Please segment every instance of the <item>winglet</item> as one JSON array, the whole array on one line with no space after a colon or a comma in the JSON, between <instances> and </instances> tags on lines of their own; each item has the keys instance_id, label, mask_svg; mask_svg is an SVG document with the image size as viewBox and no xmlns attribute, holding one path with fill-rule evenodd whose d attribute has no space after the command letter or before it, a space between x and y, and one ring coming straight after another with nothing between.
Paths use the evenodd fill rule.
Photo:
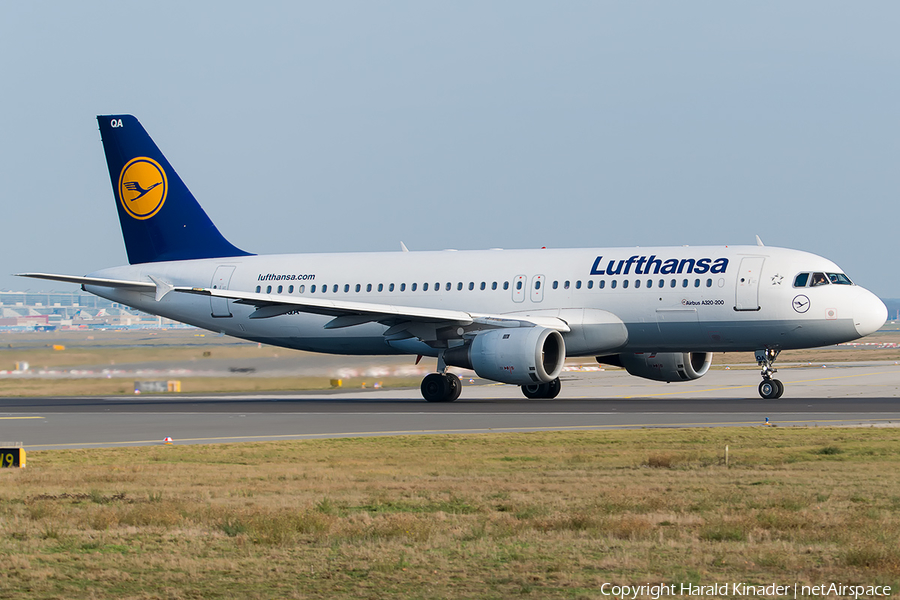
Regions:
<instances>
[{"instance_id":1,"label":"winglet","mask_svg":"<svg viewBox=\"0 0 900 600\"><path fill-rule=\"evenodd\" d=\"M401 251L404 252L409 252L409 250L402 240L401 242L400 240Z\"/></svg>"},{"instance_id":2,"label":"winglet","mask_svg":"<svg viewBox=\"0 0 900 600\"><path fill-rule=\"evenodd\" d=\"M756 237L756 241L758 246L764 246L764 244L761 239L757 234Z\"/></svg>"}]
</instances>

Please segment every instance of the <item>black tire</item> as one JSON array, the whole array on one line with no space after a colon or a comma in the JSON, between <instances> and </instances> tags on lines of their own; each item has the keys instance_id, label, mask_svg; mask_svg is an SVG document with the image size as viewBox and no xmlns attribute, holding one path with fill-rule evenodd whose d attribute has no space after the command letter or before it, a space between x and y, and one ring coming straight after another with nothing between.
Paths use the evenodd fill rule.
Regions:
<instances>
[{"instance_id":1,"label":"black tire","mask_svg":"<svg viewBox=\"0 0 900 600\"><path fill-rule=\"evenodd\" d=\"M526 398L533 399L538 399L544 397L544 388L546 384L529 384L527 385L522 385L521 389Z\"/></svg>"},{"instance_id":2,"label":"black tire","mask_svg":"<svg viewBox=\"0 0 900 600\"><path fill-rule=\"evenodd\" d=\"M561 383L558 377L547 384L548 389L546 394L544 397L548 399L552 399L556 398L559 394L561 390Z\"/></svg>"},{"instance_id":3,"label":"black tire","mask_svg":"<svg viewBox=\"0 0 900 600\"><path fill-rule=\"evenodd\" d=\"M446 373L445 378L447 379L449 394L445 401L452 402L459 398L462 390L462 385L458 376L451 373Z\"/></svg>"},{"instance_id":4,"label":"black tire","mask_svg":"<svg viewBox=\"0 0 900 600\"><path fill-rule=\"evenodd\" d=\"M777 381L779 380L763 380L760 384L758 390L760 396L764 399L776 399L778 396L779 387Z\"/></svg>"},{"instance_id":5,"label":"black tire","mask_svg":"<svg viewBox=\"0 0 900 600\"><path fill-rule=\"evenodd\" d=\"M421 392L424 399L429 402L446 402L450 391L450 384L448 380L443 374L437 373L431 373L424 378L421 385Z\"/></svg>"},{"instance_id":6,"label":"black tire","mask_svg":"<svg viewBox=\"0 0 900 600\"><path fill-rule=\"evenodd\" d=\"M774 397L777 399L782 397L784 393L785 387L783 383L780 380L776 379L772 379L772 382L775 383L778 388L777 395Z\"/></svg>"}]
</instances>

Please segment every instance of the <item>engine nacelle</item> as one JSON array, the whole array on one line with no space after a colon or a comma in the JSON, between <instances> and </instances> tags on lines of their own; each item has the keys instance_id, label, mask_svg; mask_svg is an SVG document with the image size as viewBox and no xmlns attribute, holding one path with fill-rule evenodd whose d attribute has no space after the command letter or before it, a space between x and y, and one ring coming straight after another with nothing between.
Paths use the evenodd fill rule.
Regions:
<instances>
[{"instance_id":1,"label":"engine nacelle","mask_svg":"<svg viewBox=\"0 0 900 600\"><path fill-rule=\"evenodd\" d=\"M549 382L557 378L562 370L565 360L565 345L562 335L554 329L538 327L520 327L495 329L477 334L470 343L462 347L448 349L444 354L444 360L449 365L472 369L481 377L494 381L511 384L520 385Z\"/></svg>"},{"instance_id":2,"label":"engine nacelle","mask_svg":"<svg viewBox=\"0 0 900 600\"><path fill-rule=\"evenodd\" d=\"M652 380L668 382L694 380L699 378L706 374L712 362L712 353L703 353L685 352L683 353L623 353L611 358L618 358L617 364L623 367L632 375ZM603 360L608 357L598 357L598 361L616 364L616 362Z\"/></svg>"}]
</instances>

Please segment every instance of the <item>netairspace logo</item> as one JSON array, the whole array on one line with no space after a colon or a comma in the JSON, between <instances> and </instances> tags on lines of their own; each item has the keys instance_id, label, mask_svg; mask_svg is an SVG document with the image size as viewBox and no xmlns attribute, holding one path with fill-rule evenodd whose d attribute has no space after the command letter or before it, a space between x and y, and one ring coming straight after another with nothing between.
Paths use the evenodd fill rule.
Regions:
<instances>
[{"instance_id":1,"label":"netairspace logo","mask_svg":"<svg viewBox=\"0 0 900 600\"><path fill-rule=\"evenodd\" d=\"M780 598L787 597L800 598L821 596L860 599L891 597L892 591L891 586L866 585L849 585L841 583L824 583L819 585L783 584L774 583L763 585L733 582L704 585L686 583L669 584L618 585L604 583L599 590L603 596L613 597L619 600L636 600L640 598L650 598L656 600L666 597L682 596L701 597L709 596L714 597Z\"/></svg>"}]
</instances>

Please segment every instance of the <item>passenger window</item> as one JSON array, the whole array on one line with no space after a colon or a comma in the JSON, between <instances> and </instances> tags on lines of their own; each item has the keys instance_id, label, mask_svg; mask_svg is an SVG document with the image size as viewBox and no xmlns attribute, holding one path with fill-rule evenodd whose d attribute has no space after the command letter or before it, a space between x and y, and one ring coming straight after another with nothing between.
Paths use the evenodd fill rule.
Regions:
<instances>
[{"instance_id":1,"label":"passenger window","mask_svg":"<svg viewBox=\"0 0 900 600\"><path fill-rule=\"evenodd\" d=\"M325 285L323 284L321 289L322 291L322 293L327 293L327 285Z\"/></svg>"},{"instance_id":2,"label":"passenger window","mask_svg":"<svg viewBox=\"0 0 900 600\"><path fill-rule=\"evenodd\" d=\"M503 283L503 287L504 291L507 291L509 288L509 283L510 282L506 281Z\"/></svg>"},{"instance_id":3,"label":"passenger window","mask_svg":"<svg viewBox=\"0 0 900 600\"><path fill-rule=\"evenodd\" d=\"M356 284L355 287L355 292L357 292L357 293L361 291L361 284Z\"/></svg>"},{"instance_id":4,"label":"passenger window","mask_svg":"<svg viewBox=\"0 0 900 600\"><path fill-rule=\"evenodd\" d=\"M827 285L829 282L824 273L813 273L811 287L814 287L822 285Z\"/></svg>"},{"instance_id":5,"label":"passenger window","mask_svg":"<svg viewBox=\"0 0 900 600\"><path fill-rule=\"evenodd\" d=\"M623 289L627 289L629 285L629 281L626 279L624 280L623 281Z\"/></svg>"},{"instance_id":6,"label":"passenger window","mask_svg":"<svg viewBox=\"0 0 900 600\"><path fill-rule=\"evenodd\" d=\"M646 283L646 286L648 289L653 287L653 281L649 279L648 279Z\"/></svg>"},{"instance_id":7,"label":"passenger window","mask_svg":"<svg viewBox=\"0 0 900 600\"><path fill-rule=\"evenodd\" d=\"M457 289L459 291L461 291L463 288L463 284L462 282L458 282Z\"/></svg>"},{"instance_id":8,"label":"passenger window","mask_svg":"<svg viewBox=\"0 0 900 600\"><path fill-rule=\"evenodd\" d=\"M700 279L695 279L694 286L696 288L700 287Z\"/></svg>"},{"instance_id":9,"label":"passenger window","mask_svg":"<svg viewBox=\"0 0 900 600\"><path fill-rule=\"evenodd\" d=\"M414 292L417 290L417 285L418 284L414 283L412 284L411 285L411 291Z\"/></svg>"},{"instance_id":10,"label":"passenger window","mask_svg":"<svg viewBox=\"0 0 900 600\"><path fill-rule=\"evenodd\" d=\"M452 287L452 284L449 282L447 282L445 287L446 291L450 291Z\"/></svg>"},{"instance_id":11,"label":"passenger window","mask_svg":"<svg viewBox=\"0 0 900 600\"><path fill-rule=\"evenodd\" d=\"M350 288L349 284L345 284L344 287L344 292L347 293L349 292Z\"/></svg>"},{"instance_id":12,"label":"passenger window","mask_svg":"<svg viewBox=\"0 0 900 600\"><path fill-rule=\"evenodd\" d=\"M266 291L267 294L270 294L272 290L272 286L267 286Z\"/></svg>"},{"instance_id":13,"label":"passenger window","mask_svg":"<svg viewBox=\"0 0 900 600\"><path fill-rule=\"evenodd\" d=\"M372 290L372 284L367 284L366 290L367 292L371 292Z\"/></svg>"},{"instance_id":14,"label":"passenger window","mask_svg":"<svg viewBox=\"0 0 900 600\"><path fill-rule=\"evenodd\" d=\"M600 280L600 281L598 285L599 289L604 289L605 287L605 280Z\"/></svg>"},{"instance_id":15,"label":"passenger window","mask_svg":"<svg viewBox=\"0 0 900 600\"><path fill-rule=\"evenodd\" d=\"M686 288L687 286L688 288L688 280L686 279L684 279L682 283L682 287Z\"/></svg>"},{"instance_id":16,"label":"passenger window","mask_svg":"<svg viewBox=\"0 0 900 600\"><path fill-rule=\"evenodd\" d=\"M592 289L594 284L594 281L592 280L588 280L587 284L587 288L590 289Z\"/></svg>"},{"instance_id":17,"label":"passenger window","mask_svg":"<svg viewBox=\"0 0 900 600\"><path fill-rule=\"evenodd\" d=\"M660 279L658 282L658 286L659 288L663 288L665 286L665 282L664 279Z\"/></svg>"},{"instance_id":18,"label":"passenger window","mask_svg":"<svg viewBox=\"0 0 900 600\"><path fill-rule=\"evenodd\" d=\"M541 282L542 281L538 280L536 281L535 282L535 290L539 290L541 286Z\"/></svg>"},{"instance_id":19,"label":"passenger window","mask_svg":"<svg viewBox=\"0 0 900 600\"><path fill-rule=\"evenodd\" d=\"M481 282L480 286L480 290L483 291L486 289L486 282Z\"/></svg>"},{"instance_id":20,"label":"passenger window","mask_svg":"<svg viewBox=\"0 0 900 600\"><path fill-rule=\"evenodd\" d=\"M292 294L294 290L294 286L292 284L291 286L289 286L288 291L289 295L291 292Z\"/></svg>"},{"instance_id":21,"label":"passenger window","mask_svg":"<svg viewBox=\"0 0 900 600\"><path fill-rule=\"evenodd\" d=\"M298 292L299 294L303 294L305 291L305 287L304 285L300 285L299 287L298 285Z\"/></svg>"},{"instance_id":22,"label":"passenger window","mask_svg":"<svg viewBox=\"0 0 900 600\"><path fill-rule=\"evenodd\" d=\"M260 293L261 291L261 286L257 286L256 289L256 293Z\"/></svg>"},{"instance_id":23,"label":"passenger window","mask_svg":"<svg viewBox=\"0 0 900 600\"><path fill-rule=\"evenodd\" d=\"M615 279L611 281L610 287L614 290L617 286L617 279L616 281Z\"/></svg>"},{"instance_id":24,"label":"passenger window","mask_svg":"<svg viewBox=\"0 0 900 600\"><path fill-rule=\"evenodd\" d=\"M392 284L389 284L389 292L393 292L395 288L395 284L394 283L390 283Z\"/></svg>"},{"instance_id":25,"label":"passenger window","mask_svg":"<svg viewBox=\"0 0 900 600\"><path fill-rule=\"evenodd\" d=\"M334 284L333 288L333 292L336 293L338 292L338 285L336 284Z\"/></svg>"},{"instance_id":26,"label":"passenger window","mask_svg":"<svg viewBox=\"0 0 900 600\"><path fill-rule=\"evenodd\" d=\"M423 291L428 291L429 287L429 285L426 281L426 283L424 283L422 287ZM438 290L439 288L438 289L437 285L435 289Z\"/></svg>"},{"instance_id":27,"label":"passenger window","mask_svg":"<svg viewBox=\"0 0 900 600\"><path fill-rule=\"evenodd\" d=\"M673 277L670 282L670 286L671 288L675 288L676 286L676 281Z\"/></svg>"},{"instance_id":28,"label":"passenger window","mask_svg":"<svg viewBox=\"0 0 900 600\"><path fill-rule=\"evenodd\" d=\"M582 284L581 280L577 280L575 285L576 289L581 289L581 284Z\"/></svg>"},{"instance_id":29,"label":"passenger window","mask_svg":"<svg viewBox=\"0 0 900 600\"><path fill-rule=\"evenodd\" d=\"M706 287L712 287L712 283L713 283L711 278L706 280Z\"/></svg>"},{"instance_id":30,"label":"passenger window","mask_svg":"<svg viewBox=\"0 0 900 600\"><path fill-rule=\"evenodd\" d=\"M377 290L378 292L382 292L384 287L383 284L379 283L378 286Z\"/></svg>"},{"instance_id":31,"label":"passenger window","mask_svg":"<svg viewBox=\"0 0 900 600\"><path fill-rule=\"evenodd\" d=\"M640 280L636 280L635 283L635 288L638 289L640 288L641 282Z\"/></svg>"},{"instance_id":32,"label":"passenger window","mask_svg":"<svg viewBox=\"0 0 900 600\"><path fill-rule=\"evenodd\" d=\"M316 285L312 285L310 289L311 293L315 293L316 291Z\"/></svg>"},{"instance_id":33,"label":"passenger window","mask_svg":"<svg viewBox=\"0 0 900 600\"><path fill-rule=\"evenodd\" d=\"M795 278L793 285L795 287L806 287L809 279L809 273L799 273Z\"/></svg>"},{"instance_id":34,"label":"passenger window","mask_svg":"<svg viewBox=\"0 0 900 600\"><path fill-rule=\"evenodd\" d=\"M552 288L553 290L558 289L558 281L553 281Z\"/></svg>"},{"instance_id":35,"label":"passenger window","mask_svg":"<svg viewBox=\"0 0 900 600\"><path fill-rule=\"evenodd\" d=\"M492 282L491 290L496 290L497 288L497 282Z\"/></svg>"},{"instance_id":36,"label":"passenger window","mask_svg":"<svg viewBox=\"0 0 900 600\"><path fill-rule=\"evenodd\" d=\"M471 291L474 290L474 282L469 282L468 288L470 292Z\"/></svg>"},{"instance_id":37,"label":"passenger window","mask_svg":"<svg viewBox=\"0 0 900 600\"><path fill-rule=\"evenodd\" d=\"M567 281L565 281L564 286L565 289L569 289L570 287L570 283L567 279Z\"/></svg>"},{"instance_id":38,"label":"passenger window","mask_svg":"<svg viewBox=\"0 0 900 600\"><path fill-rule=\"evenodd\" d=\"M277 285L277 293L280 294L281 294L283 290L283 286L279 285L278 287Z\"/></svg>"},{"instance_id":39,"label":"passenger window","mask_svg":"<svg viewBox=\"0 0 900 600\"><path fill-rule=\"evenodd\" d=\"M400 287L400 291L403 292L406 290L406 285L405 283L401 283Z\"/></svg>"}]
</instances>

